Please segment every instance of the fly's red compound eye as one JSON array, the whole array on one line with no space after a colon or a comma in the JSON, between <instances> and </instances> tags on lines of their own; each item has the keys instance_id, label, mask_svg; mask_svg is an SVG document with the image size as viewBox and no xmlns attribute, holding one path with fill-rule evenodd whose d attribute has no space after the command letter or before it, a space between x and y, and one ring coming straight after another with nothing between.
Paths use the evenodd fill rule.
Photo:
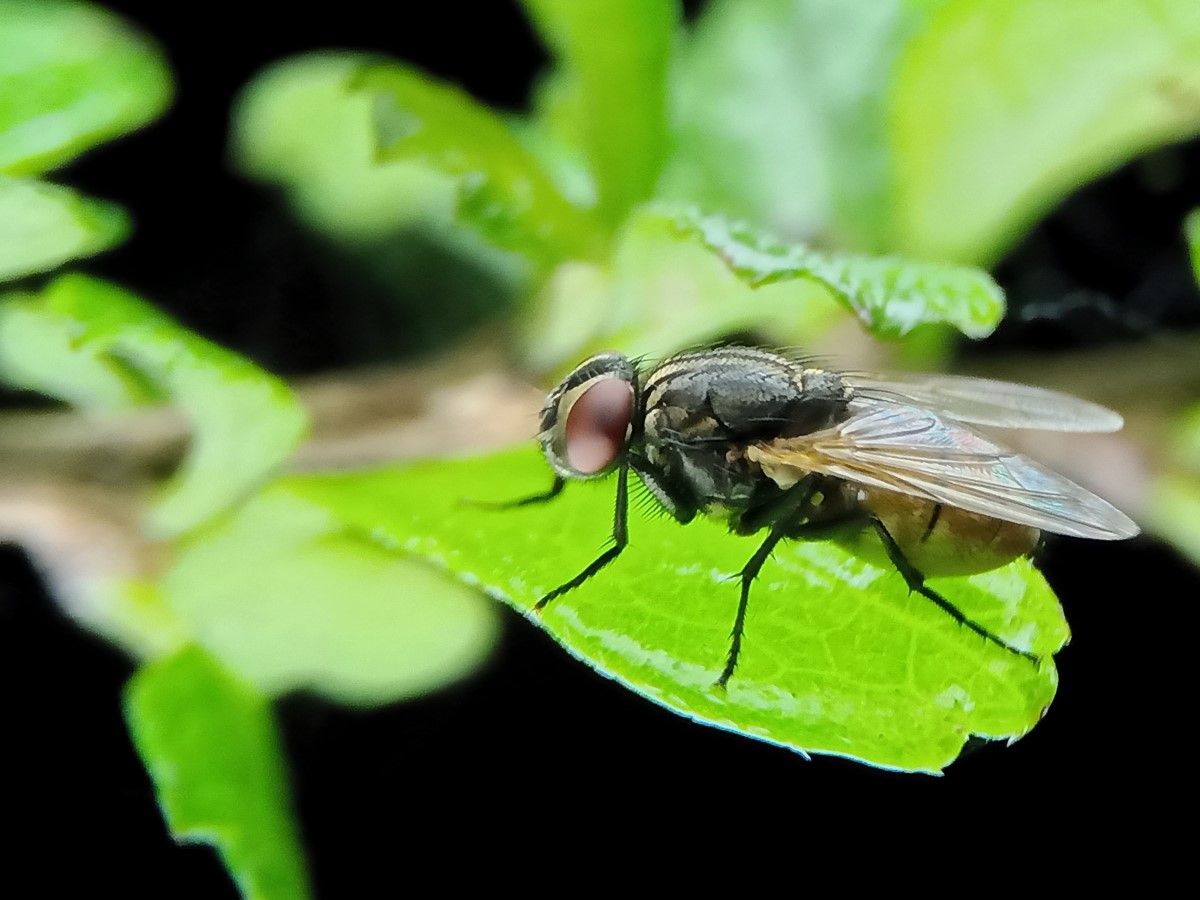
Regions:
<instances>
[{"instance_id":1,"label":"fly's red compound eye","mask_svg":"<svg viewBox=\"0 0 1200 900\"><path fill-rule=\"evenodd\" d=\"M565 434L566 461L571 468L582 475L593 475L603 471L614 463L623 451L628 436L633 407L633 388L629 382L618 378L602 378L586 389L573 403L567 415Z\"/></svg>"},{"instance_id":2,"label":"fly's red compound eye","mask_svg":"<svg viewBox=\"0 0 1200 900\"><path fill-rule=\"evenodd\" d=\"M621 353L610 351L595 355L577 366L548 396L542 410L539 441L548 462L560 478L585 480L604 476L619 462L628 448L636 406L638 373L633 364Z\"/></svg>"}]
</instances>

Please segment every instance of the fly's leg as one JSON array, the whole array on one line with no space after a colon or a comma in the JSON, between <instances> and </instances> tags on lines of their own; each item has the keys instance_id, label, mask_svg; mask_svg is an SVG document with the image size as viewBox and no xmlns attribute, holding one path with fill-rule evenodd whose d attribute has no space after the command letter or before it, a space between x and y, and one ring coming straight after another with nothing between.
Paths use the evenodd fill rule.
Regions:
<instances>
[{"instance_id":1,"label":"fly's leg","mask_svg":"<svg viewBox=\"0 0 1200 900\"><path fill-rule=\"evenodd\" d=\"M578 587L616 559L628 544L627 524L628 512L627 500L628 464L623 462L618 470L617 489L612 536L612 545L575 577L546 594L534 605L534 611L539 612L554 599Z\"/></svg>"},{"instance_id":2,"label":"fly's leg","mask_svg":"<svg viewBox=\"0 0 1200 900\"><path fill-rule=\"evenodd\" d=\"M458 502L465 505L495 510L504 510L542 503L552 500L561 494L565 485L565 479L557 475L552 485L548 490L541 493L511 501L494 502L463 499Z\"/></svg>"},{"instance_id":3,"label":"fly's leg","mask_svg":"<svg viewBox=\"0 0 1200 900\"><path fill-rule=\"evenodd\" d=\"M814 489L811 479L806 479L791 488L783 505L778 508L778 513L767 537L741 571L740 576L741 586L739 603L731 635L731 641L725 666L714 685L720 688L725 688L737 665L743 636L750 589L752 583L780 540L790 535L795 529L810 513Z\"/></svg>"},{"instance_id":4,"label":"fly's leg","mask_svg":"<svg viewBox=\"0 0 1200 900\"><path fill-rule=\"evenodd\" d=\"M899 546L880 520L872 518L871 523L880 537L888 557L904 579L910 590L918 593L935 604L949 615L958 623L1005 650L1039 664L1041 659L1034 654L1011 645L978 623L969 618L948 600L926 586L923 574L908 560Z\"/></svg>"}]
</instances>

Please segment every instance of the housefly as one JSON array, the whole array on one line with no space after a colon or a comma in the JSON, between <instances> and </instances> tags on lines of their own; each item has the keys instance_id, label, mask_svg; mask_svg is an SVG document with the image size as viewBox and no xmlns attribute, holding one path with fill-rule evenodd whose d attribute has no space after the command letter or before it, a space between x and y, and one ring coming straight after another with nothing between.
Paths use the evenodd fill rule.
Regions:
<instances>
[{"instance_id":1,"label":"housefly","mask_svg":"<svg viewBox=\"0 0 1200 900\"><path fill-rule=\"evenodd\" d=\"M926 576L965 575L991 570L1034 550L1042 532L1114 541L1137 535L1138 526L1110 504L1062 476L982 435L971 425L1096 433L1119 430L1122 417L1108 409L1053 391L991 380L939 375L884 376L834 371L759 348L728 347L676 354L648 372L618 352L601 353L582 362L548 396L541 414L540 444L556 478L551 489L514 505L548 501L560 494L567 480L597 479L615 472L617 489L611 545L587 567L537 601L537 610L584 583L614 561L628 545L628 479L631 471L661 506L682 525L701 513L726 520L732 533L766 535L740 573L740 593L726 659L716 685L725 686L738 664L752 583L780 540L818 538L850 541L856 552L896 568L910 587L986 640L1037 662L1035 655L1006 643L925 584ZM873 530L878 542L860 539Z\"/></svg>"}]
</instances>

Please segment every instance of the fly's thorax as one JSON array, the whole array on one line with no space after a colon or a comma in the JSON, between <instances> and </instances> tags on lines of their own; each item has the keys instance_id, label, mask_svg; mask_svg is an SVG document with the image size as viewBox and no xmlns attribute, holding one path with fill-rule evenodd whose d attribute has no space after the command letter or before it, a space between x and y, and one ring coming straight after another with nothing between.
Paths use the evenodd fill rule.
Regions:
<instances>
[{"instance_id":1,"label":"fly's thorax","mask_svg":"<svg viewBox=\"0 0 1200 900\"><path fill-rule=\"evenodd\" d=\"M847 483L843 487L845 504L855 503L880 521L910 562L927 577L971 575L995 569L1031 552L1041 538L1039 529L888 490ZM891 567L887 555L873 530L867 529L839 541L855 553L884 567Z\"/></svg>"},{"instance_id":2,"label":"fly's thorax","mask_svg":"<svg viewBox=\"0 0 1200 900\"><path fill-rule=\"evenodd\" d=\"M745 457L744 449L751 443L828 426L846 405L845 390L837 376L773 353L752 348L730 347L679 355L664 362L649 375L642 390L643 431L639 439L639 450L694 507L714 516L736 515L777 488L767 483L761 468Z\"/></svg>"},{"instance_id":3,"label":"fly's thorax","mask_svg":"<svg viewBox=\"0 0 1200 900\"><path fill-rule=\"evenodd\" d=\"M646 412L639 441L640 451L686 501L689 506L710 515L721 515L720 510L727 507L730 512L740 509L754 492L758 481L745 463L730 457L731 438L725 425L704 409L691 409L667 403L662 403Z\"/></svg>"},{"instance_id":4,"label":"fly's thorax","mask_svg":"<svg viewBox=\"0 0 1200 900\"><path fill-rule=\"evenodd\" d=\"M729 347L685 354L668 359L650 374L643 389L642 407L660 439L707 441L719 439L740 443L806 433L822 428L844 419L851 392L837 373L808 366L780 355L753 348Z\"/></svg>"},{"instance_id":5,"label":"fly's thorax","mask_svg":"<svg viewBox=\"0 0 1200 900\"><path fill-rule=\"evenodd\" d=\"M849 417L849 403L853 398L853 392L838 373L818 368L806 368L801 372L802 396L791 408L787 426L779 434L782 438L806 435L832 427Z\"/></svg>"}]
</instances>

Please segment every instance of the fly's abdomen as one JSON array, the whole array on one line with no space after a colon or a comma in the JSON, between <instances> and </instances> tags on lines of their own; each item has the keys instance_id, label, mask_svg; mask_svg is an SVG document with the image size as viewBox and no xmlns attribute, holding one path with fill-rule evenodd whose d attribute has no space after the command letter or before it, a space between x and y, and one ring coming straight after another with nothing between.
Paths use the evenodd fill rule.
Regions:
<instances>
[{"instance_id":1,"label":"fly's abdomen","mask_svg":"<svg viewBox=\"0 0 1200 900\"><path fill-rule=\"evenodd\" d=\"M910 563L926 577L971 575L998 568L1034 550L1040 537L1039 529L994 518L936 502L876 488L856 487L858 504L882 523ZM855 553L886 568L892 566L874 529L865 529L838 541Z\"/></svg>"}]
</instances>

